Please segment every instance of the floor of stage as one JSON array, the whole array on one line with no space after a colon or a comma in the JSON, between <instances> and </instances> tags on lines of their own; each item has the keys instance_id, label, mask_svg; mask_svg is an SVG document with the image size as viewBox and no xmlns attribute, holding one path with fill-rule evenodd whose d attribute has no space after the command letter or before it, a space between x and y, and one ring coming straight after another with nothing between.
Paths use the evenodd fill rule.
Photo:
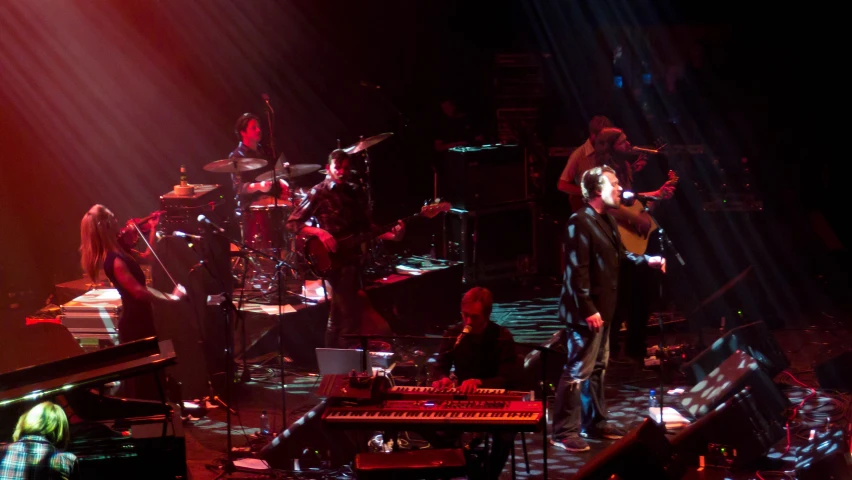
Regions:
<instances>
[{"instance_id":1,"label":"floor of stage","mask_svg":"<svg viewBox=\"0 0 852 480\"><path fill-rule=\"evenodd\" d=\"M816 387L815 365L842 352L852 344L849 308L840 308L831 311L817 312L799 320L797 329L777 329L772 331L791 363L790 371L803 383ZM509 328L518 342L543 344L558 330L557 315L558 287L551 283L534 282L523 286L512 283L501 289L496 287L493 320ZM269 412L273 431L281 430L282 399L277 371L260 366L252 369L252 380L235 388L232 406L239 413L232 418L232 446L245 447L256 440L262 409ZM649 389L659 387L659 378L656 372L642 370L625 363L612 362L606 376L606 394L610 416L616 423L628 430L640 423L647 411ZM214 408L203 418L186 423L186 450L190 480L210 480L221 474L220 466L227 450L226 411L222 408ZM793 424L789 453L782 455L787 440L779 441L769 456L787 459L780 467L790 470L800 447L806 444L810 425L824 430L825 416L834 414L836 397L817 389L817 396L808 400L802 408L804 423ZM316 391L321 378L313 372L293 367L286 377L288 426L319 403ZM573 454L549 448L548 478L570 478L582 465L602 452L613 441L591 441L591 452ZM543 469L541 437L540 433L525 436L530 469L527 473L520 436L516 444L516 472L518 478L541 478ZM681 343L694 345L696 339L685 332L686 323L675 323L666 328L666 343L670 345ZM756 478L755 472L727 473L707 468L699 478ZM809 391L786 379L785 391L796 406ZM0 321L17 321L28 312L25 306L16 311L0 311ZM323 477L321 473L335 473L330 471L303 471L297 478L348 478L344 475ZM689 387L676 371L665 387ZM236 472L224 478L262 478L259 474ZM511 478L511 465L507 464L502 478ZM658 340L651 336L648 344ZM255 444L263 446L266 440Z\"/></svg>"},{"instance_id":2,"label":"floor of stage","mask_svg":"<svg viewBox=\"0 0 852 480\"><path fill-rule=\"evenodd\" d=\"M817 313L800 321L801 328L772 330L791 363L790 371L803 383L817 387L818 383L813 370L815 365L839 353L852 344L849 316L846 312L833 311ZM534 285L533 288L508 288L509 294L497 293L492 319L510 328L519 342L540 344L548 340L559 329L556 319L557 287ZM647 412L649 389L659 387L659 375L654 371L643 370L626 363L612 362L606 376L606 394L610 416L617 424L628 430L640 423ZM241 414L233 419L232 440L234 446L241 447L247 446L258 429L261 410L269 411L276 427L281 426L280 415L282 404L278 378L263 378L263 371L257 373L259 381L240 386L241 391L235 404ZM214 479L221 472L210 467L223 459L226 446L225 411L220 408L211 411L208 416L195 422L187 430L187 453L191 480ZM814 420L792 425L791 448L785 456L786 440L779 441L767 457L780 459L782 469L791 470L799 448L806 444L810 425L824 429L824 416L833 414L832 396L818 389L816 397L808 400L801 409L802 415ZM286 377L288 425L320 402L315 393L320 379L311 372L294 372ZM573 454L551 448L548 452L548 478L570 478L582 465L602 452L613 441L590 441L591 451L579 454ZM516 442L516 474L518 478L542 478L543 468L541 433L525 436L529 465L529 474L523 456L523 445L519 436ZM696 338L684 332L686 324L673 324L666 327L666 344L695 344ZM685 478L756 478L755 472L729 472L706 468L701 474L691 473ZM795 406L810 392L796 385L782 374L776 380L785 384L784 390ZM666 384L667 388L688 387L681 374L674 372ZM298 478L323 478L320 471L302 473ZM238 472L229 478L255 478L255 474ZM343 472L328 471L328 478L347 478ZM501 478L512 478L510 462ZM655 343L658 338L651 336L648 343Z\"/></svg>"}]
</instances>

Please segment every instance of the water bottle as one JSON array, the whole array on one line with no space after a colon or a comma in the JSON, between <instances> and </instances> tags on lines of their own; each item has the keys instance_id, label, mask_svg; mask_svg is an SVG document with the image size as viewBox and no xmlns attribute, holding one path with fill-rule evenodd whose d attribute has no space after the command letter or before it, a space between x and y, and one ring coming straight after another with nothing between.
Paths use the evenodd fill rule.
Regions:
<instances>
[{"instance_id":1,"label":"water bottle","mask_svg":"<svg viewBox=\"0 0 852 480\"><path fill-rule=\"evenodd\" d=\"M265 410L261 412L260 421L260 434L265 436L270 434L269 418Z\"/></svg>"},{"instance_id":2,"label":"water bottle","mask_svg":"<svg viewBox=\"0 0 852 480\"><path fill-rule=\"evenodd\" d=\"M656 397L656 392L655 388L650 390L649 399L649 409L658 408L659 408L659 403L657 395Z\"/></svg>"}]
</instances>

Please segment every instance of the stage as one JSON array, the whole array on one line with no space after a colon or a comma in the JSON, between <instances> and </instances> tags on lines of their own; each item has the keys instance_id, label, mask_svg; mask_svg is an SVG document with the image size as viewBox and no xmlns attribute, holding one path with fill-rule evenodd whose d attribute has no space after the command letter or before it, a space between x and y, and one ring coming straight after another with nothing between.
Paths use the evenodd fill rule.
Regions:
<instances>
[{"instance_id":1,"label":"stage","mask_svg":"<svg viewBox=\"0 0 852 480\"><path fill-rule=\"evenodd\" d=\"M767 456L767 471L792 471L803 448L826 435L835 435L846 422L843 415L848 413L844 397L830 394L820 388L814 372L815 366L843 351L852 341L852 332L848 327L849 314L837 312L825 312L812 318L800 319L804 327L795 329L778 329L771 331L791 363L789 370L799 382L817 389L799 409L799 415L790 425L790 448L785 438L775 444ZM558 330L556 311L558 289L551 285L514 285L497 294L492 319L512 330L518 342L543 344ZM658 371L642 370L629 363L613 359L606 375L606 395L610 418L623 428L629 430L639 425L647 414L649 389L659 388ZM255 440L261 411L267 409L277 429L281 426L281 399L277 369L252 368L252 381L239 385L235 404L240 416L234 417L233 440L235 447L245 447L252 443L258 448L266 442ZM212 479L220 472L210 466L219 464L225 456L225 412L219 407L200 420L187 423L187 457L192 479ZM309 369L293 368L286 377L288 426L321 402L315 393L322 379ZM588 452L573 454L550 447L548 454L548 478L570 479L584 464L601 455L615 441L590 441L592 449ZM518 436L515 443L516 473L517 478L543 478L541 435L527 433L525 439L529 462L529 474L524 459L522 438ZM756 471L731 472L709 467L700 472L693 469L682 478L757 479ZM793 406L798 406L812 391L797 385L791 377L779 375L776 381ZM305 470L311 466L320 467L320 462L310 463L310 455L302 459L300 478L343 478L344 470L336 469ZM684 330L685 323L665 331L667 345L688 344L698 339ZM666 389L689 388L685 378L676 372L669 371ZM510 459L501 478L512 478ZM231 478L253 478L253 473L234 473ZM778 478L777 474L761 472L762 478ZM317 439L310 435L308 444L313 445ZM815 441L807 440L813 428ZM659 338L650 336L649 345ZM671 430L670 438L679 430ZM788 478L797 478L792 472ZM676 397L666 397L671 402Z\"/></svg>"}]
</instances>

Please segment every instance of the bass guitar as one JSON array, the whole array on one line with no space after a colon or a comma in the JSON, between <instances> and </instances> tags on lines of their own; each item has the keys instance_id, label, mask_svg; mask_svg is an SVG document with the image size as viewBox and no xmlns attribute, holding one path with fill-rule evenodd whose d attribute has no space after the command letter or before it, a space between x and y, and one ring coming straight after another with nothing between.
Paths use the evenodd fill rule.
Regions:
<instances>
[{"instance_id":1,"label":"bass guitar","mask_svg":"<svg viewBox=\"0 0 852 480\"><path fill-rule=\"evenodd\" d=\"M658 226L653 217L649 217L650 227L646 232L640 232L636 225L635 220L645 211L645 207L640 201L636 201L632 206L621 206L627 213L629 218L625 219L619 218L617 223L622 242L624 246L628 251L639 255L643 255L647 249L650 234L656 230ZM673 194L673 188L664 188L667 187L675 187L679 179L674 171L668 171L668 179L661 188L661 191L670 193L662 195L662 199L669 199ZM648 207L651 211L656 208L657 202Z\"/></svg>"},{"instance_id":2,"label":"bass guitar","mask_svg":"<svg viewBox=\"0 0 852 480\"><path fill-rule=\"evenodd\" d=\"M311 272L318 277L327 278L341 262L358 255L361 251L361 246L365 243L370 241L393 229L398 223L398 221L362 234L353 234L335 239L337 244L337 252L330 252L319 238L312 235L304 238L303 253ZM434 202L422 207L420 212L400 220L404 222L419 216L433 218L442 212L448 212L452 205L448 202Z\"/></svg>"}]
</instances>

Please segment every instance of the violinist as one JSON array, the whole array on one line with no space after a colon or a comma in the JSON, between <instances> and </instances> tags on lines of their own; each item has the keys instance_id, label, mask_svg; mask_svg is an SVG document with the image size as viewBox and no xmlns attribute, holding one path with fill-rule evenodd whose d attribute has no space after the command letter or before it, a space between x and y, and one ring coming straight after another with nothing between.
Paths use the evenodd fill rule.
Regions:
<instances>
[{"instance_id":1,"label":"violinist","mask_svg":"<svg viewBox=\"0 0 852 480\"><path fill-rule=\"evenodd\" d=\"M122 309L118 324L118 335L120 342L124 343L156 335L153 317L153 301L172 302L180 301L186 297L186 290L180 285L176 285L173 292L167 293L146 286L145 277L139 263L146 262L152 254L150 241L146 243L148 248L142 254L131 247L138 238L138 232L133 224L145 223L152 240L159 215L153 215L144 222L131 221L127 227L120 229L113 213L102 205L97 204L91 207L81 220L81 265L85 273L96 283L101 268L120 294L122 305ZM139 377L125 383L122 394L127 397L149 399L157 399L157 391L155 383L145 381L150 379ZM137 236L132 235L133 230Z\"/></svg>"}]
</instances>

